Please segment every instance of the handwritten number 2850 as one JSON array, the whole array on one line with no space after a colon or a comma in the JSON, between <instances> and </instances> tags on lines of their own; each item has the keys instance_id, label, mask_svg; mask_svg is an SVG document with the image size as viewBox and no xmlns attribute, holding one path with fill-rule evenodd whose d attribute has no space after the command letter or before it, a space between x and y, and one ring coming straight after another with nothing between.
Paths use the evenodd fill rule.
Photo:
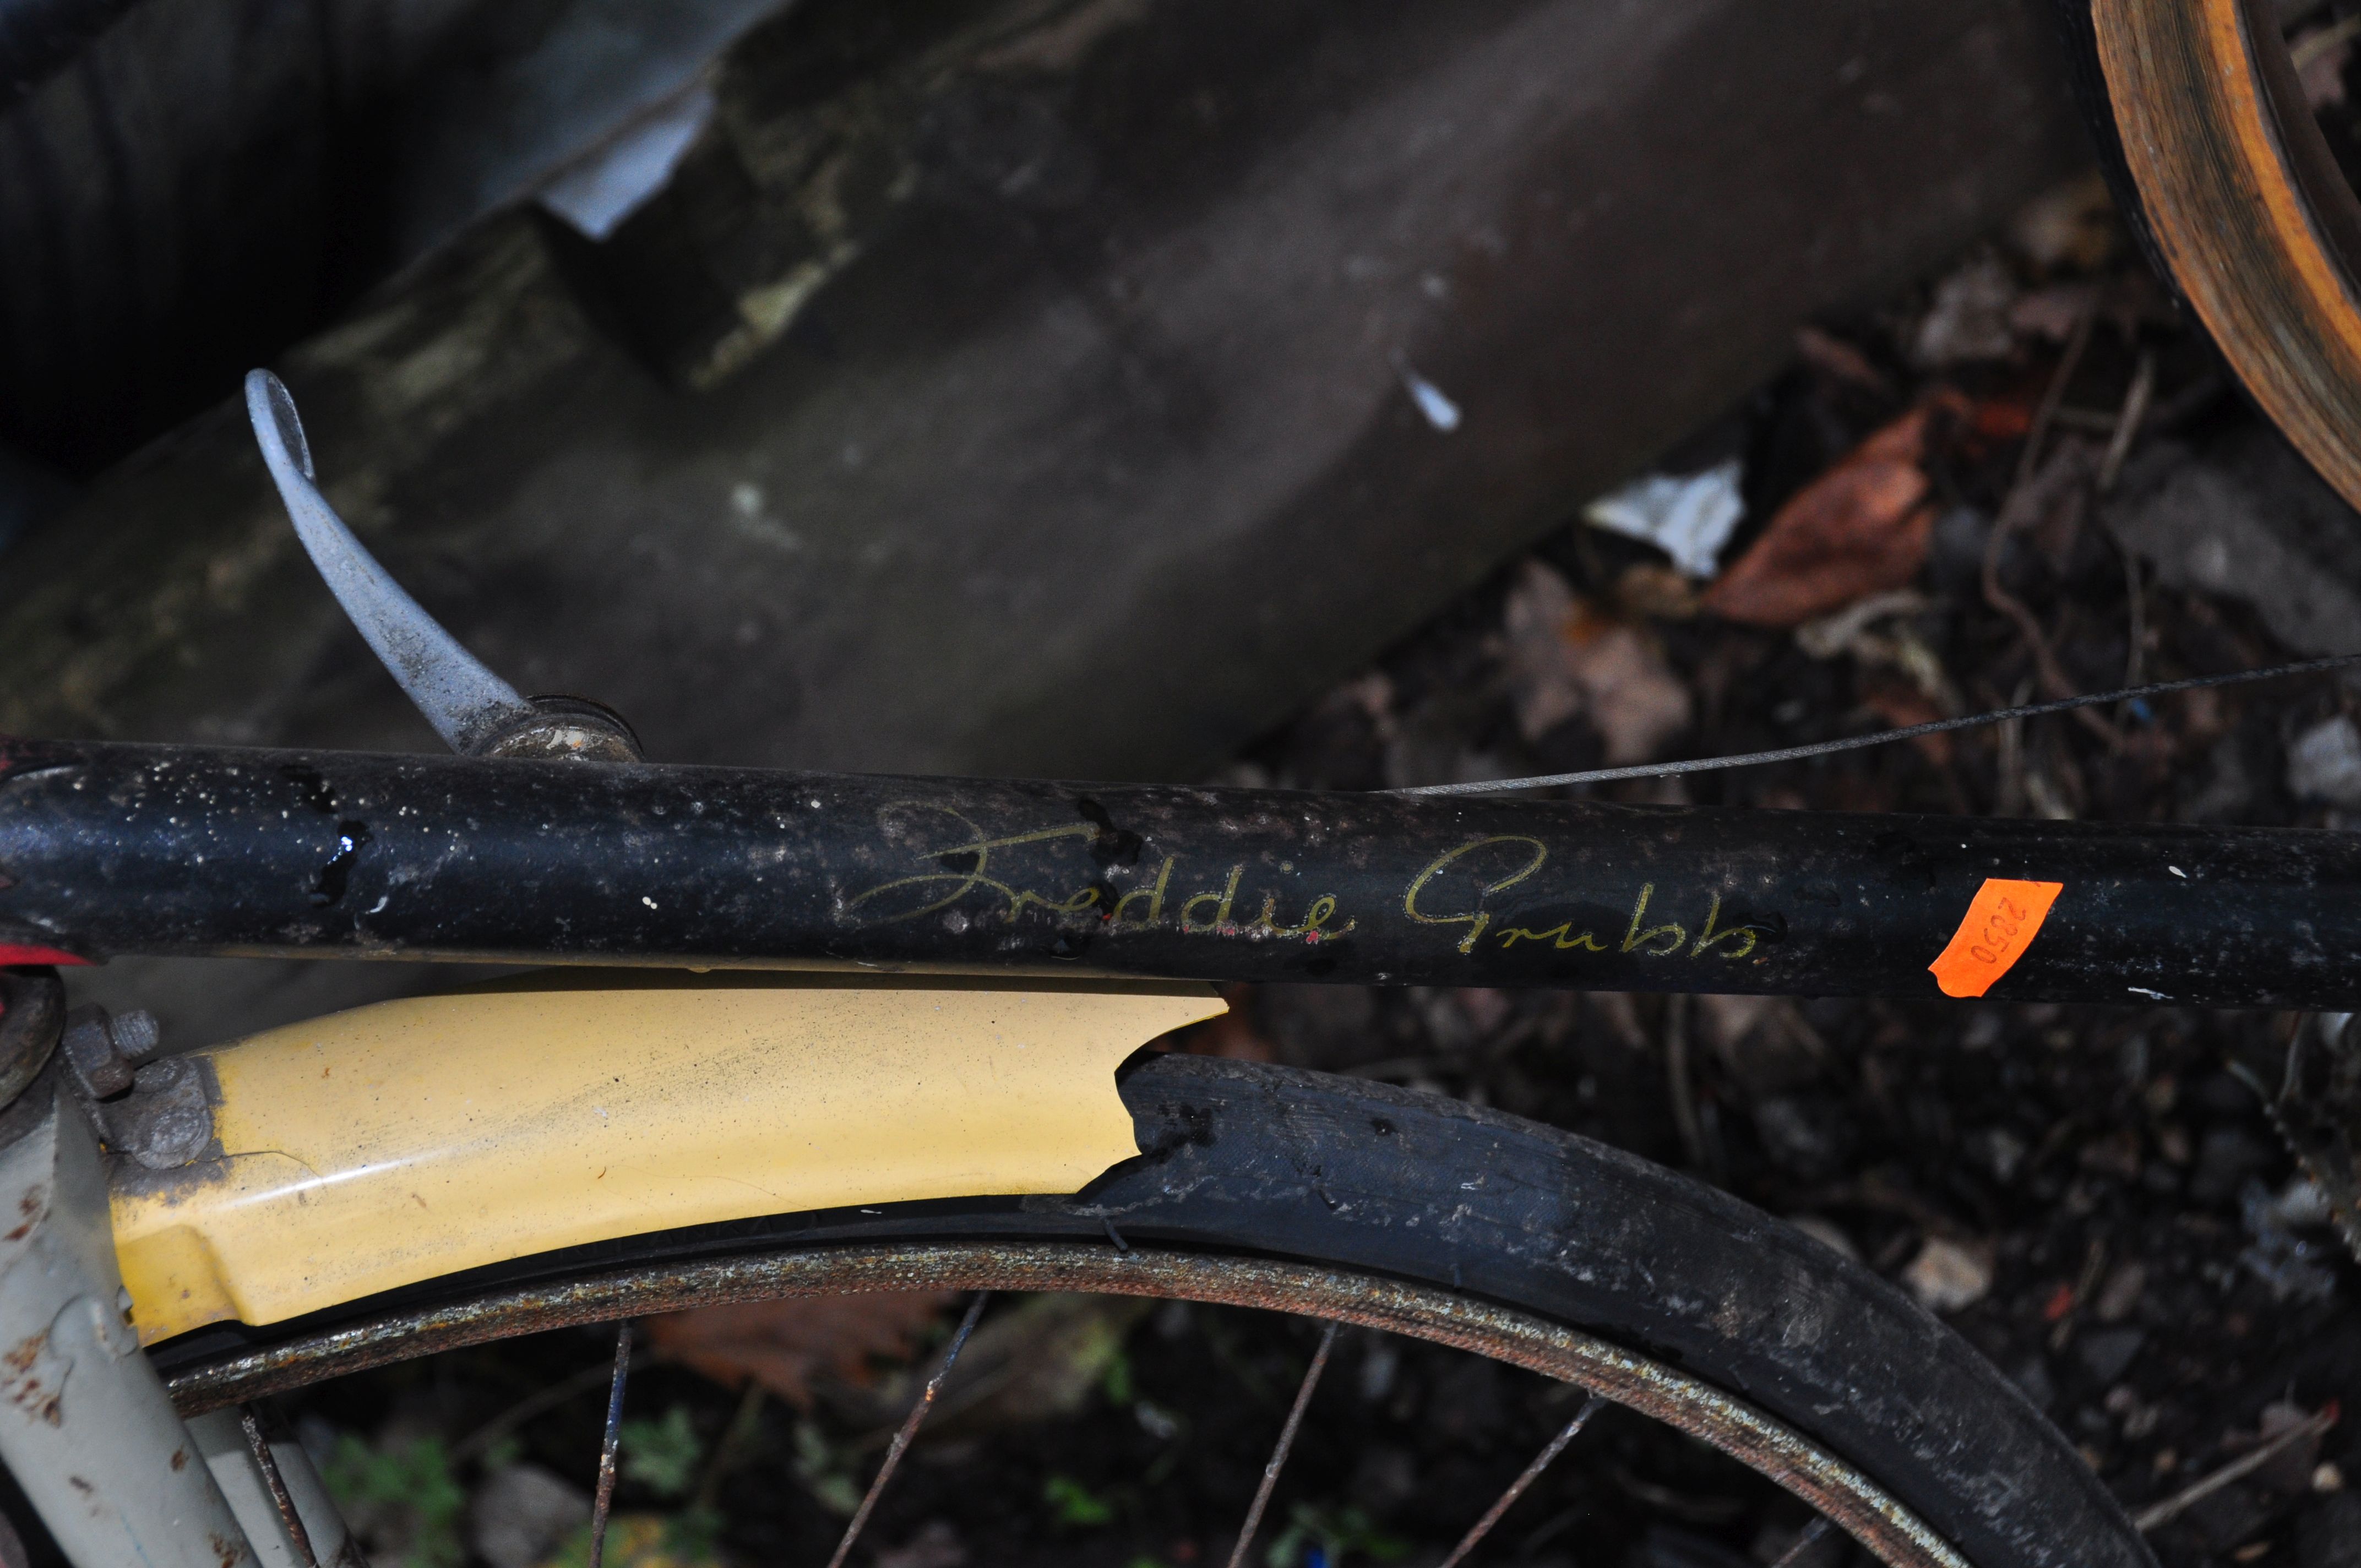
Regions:
<instances>
[{"instance_id":1,"label":"handwritten number 2850","mask_svg":"<svg viewBox=\"0 0 2361 1568\"><path fill-rule=\"evenodd\" d=\"M1983 941L1970 947L1970 954L1980 962L1989 964L2000 963L2002 952L2015 939L2026 913L2009 899L2003 897L1997 901L1995 909L1987 921L1982 934Z\"/></svg>"}]
</instances>

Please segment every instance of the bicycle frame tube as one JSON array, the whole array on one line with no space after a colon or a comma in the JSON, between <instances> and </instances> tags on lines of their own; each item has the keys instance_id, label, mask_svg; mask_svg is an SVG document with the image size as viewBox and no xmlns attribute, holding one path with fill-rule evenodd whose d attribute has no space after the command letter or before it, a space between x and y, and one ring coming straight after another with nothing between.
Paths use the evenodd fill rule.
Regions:
<instances>
[{"instance_id":1,"label":"bicycle frame tube","mask_svg":"<svg viewBox=\"0 0 2361 1568\"><path fill-rule=\"evenodd\" d=\"M0 747L0 963L129 954L329 956L738 967L796 966L1232 980L1565 986L1623 990L2337 1007L2361 1001L2361 839L2328 831L1620 806L1599 804L807 774L716 769L12 740Z\"/></svg>"}]
</instances>

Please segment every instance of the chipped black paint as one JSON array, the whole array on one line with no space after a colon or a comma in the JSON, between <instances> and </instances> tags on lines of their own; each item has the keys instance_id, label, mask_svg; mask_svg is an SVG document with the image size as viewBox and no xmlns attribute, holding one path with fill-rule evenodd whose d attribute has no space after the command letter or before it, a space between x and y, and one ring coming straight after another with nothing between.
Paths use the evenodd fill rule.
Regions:
<instances>
[{"instance_id":1,"label":"chipped black paint","mask_svg":"<svg viewBox=\"0 0 2361 1568\"><path fill-rule=\"evenodd\" d=\"M334 852L319 871L310 895L313 907L329 907L341 904L346 893L351 872L362 847L370 842L371 837L365 823L356 820L348 820L338 823L336 845Z\"/></svg>"}]
</instances>

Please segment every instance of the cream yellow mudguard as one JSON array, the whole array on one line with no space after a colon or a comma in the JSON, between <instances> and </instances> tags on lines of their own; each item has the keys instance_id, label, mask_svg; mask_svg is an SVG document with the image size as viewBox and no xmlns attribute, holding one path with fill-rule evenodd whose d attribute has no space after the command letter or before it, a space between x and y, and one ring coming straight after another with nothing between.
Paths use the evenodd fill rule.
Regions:
<instances>
[{"instance_id":1,"label":"cream yellow mudguard","mask_svg":"<svg viewBox=\"0 0 2361 1568\"><path fill-rule=\"evenodd\" d=\"M449 996L382 1003L273 1031L202 1055L220 1093L213 1113L221 1156L168 1173L119 1169L111 1199L118 1256L144 1343L222 1320L267 1324L438 1276L571 1245L697 1224L842 1206L958 1196L1072 1192L1137 1150L1113 1069L1149 1038L1224 1011L1208 987L1078 986L824 976L695 976L558 972Z\"/></svg>"}]
</instances>

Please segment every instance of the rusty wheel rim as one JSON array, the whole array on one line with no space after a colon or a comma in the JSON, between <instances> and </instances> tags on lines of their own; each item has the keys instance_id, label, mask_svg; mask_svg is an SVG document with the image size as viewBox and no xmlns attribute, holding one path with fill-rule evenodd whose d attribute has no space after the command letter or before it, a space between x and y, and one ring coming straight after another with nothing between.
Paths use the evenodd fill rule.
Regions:
<instances>
[{"instance_id":1,"label":"rusty wheel rim","mask_svg":"<svg viewBox=\"0 0 2361 1568\"><path fill-rule=\"evenodd\" d=\"M229 1406L418 1356L554 1329L604 1322L695 1306L817 1295L944 1289L1093 1292L1260 1309L1381 1331L1466 1352L1572 1384L1706 1442L1784 1488L1894 1568L1967 1568L1966 1560L1905 1507L1858 1470L1772 1417L1699 1379L1636 1353L1529 1313L1434 1288L1355 1271L1286 1261L1152 1248L1054 1243L970 1243L842 1246L650 1265L548 1284L492 1290L441 1304L391 1311L187 1368L168 1379L175 1402L185 1415Z\"/></svg>"},{"instance_id":2,"label":"rusty wheel rim","mask_svg":"<svg viewBox=\"0 0 2361 1568\"><path fill-rule=\"evenodd\" d=\"M2361 507L2361 207L2313 120L2270 7L2257 0L2092 0L2091 13L2112 112L2158 252L2241 383L2308 461L2349 502Z\"/></svg>"}]
</instances>

